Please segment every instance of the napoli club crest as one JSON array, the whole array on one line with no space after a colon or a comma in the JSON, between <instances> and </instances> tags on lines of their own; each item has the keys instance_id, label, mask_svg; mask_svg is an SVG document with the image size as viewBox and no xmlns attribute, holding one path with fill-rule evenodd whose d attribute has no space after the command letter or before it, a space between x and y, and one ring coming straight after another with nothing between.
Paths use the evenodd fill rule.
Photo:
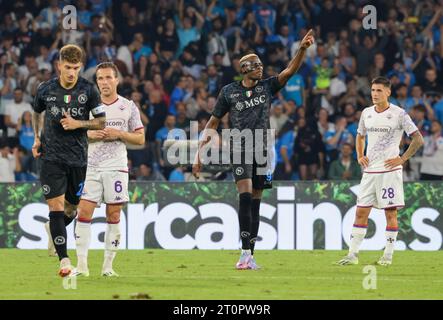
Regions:
<instances>
[{"instance_id":1,"label":"napoli club crest","mask_svg":"<svg viewBox=\"0 0 443 320\"><path fill-rule=\"evenodd\" d=\"M80 104L84 104L86 103L88 99L86 94L83 93L78 96L78 101Z\"/></svg>"}]
</instances>

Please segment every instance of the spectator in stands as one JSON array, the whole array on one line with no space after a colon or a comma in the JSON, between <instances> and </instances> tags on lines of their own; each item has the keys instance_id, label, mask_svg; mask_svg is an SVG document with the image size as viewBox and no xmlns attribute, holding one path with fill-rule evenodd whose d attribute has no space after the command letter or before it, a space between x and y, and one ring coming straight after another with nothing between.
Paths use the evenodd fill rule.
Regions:
<instances>
[{"instance_id":1,"label":"spectator in stands","mask_svg":"<svg viewBox=\"0 0 443 320\"><path fill-rule=\"evenodd\" d=\"M335 122L335 126L334 130L325 132L325 134L327 157L329 163L337 159L339 155L339 152L344 144L347 143L354 147L354 138L347 128L347 122L345 117L341 116L337 116Z\"/></svg>"},{"instance_id":2,"label":"spectator in stands","mask_svg":"<svg viewBox=\"0 0 443 320\"><path fill-rule=\"evenodd\" d=\"M5 116L4 121L7 128L8 126L8 130L7 134L10 145L14 147L18 145L17 130L17 125L18 121L22 116L25 111L32 112L32 106L27 102L23 101L23 90L18 87L14 89L14 99L10 102L6 104L5 109Z\"/></svg>"},{"instance_id":3,"label":"spectator in stands","mask_svg":"<svg viewBox=\"0 0 443 320\"><path fill-rule=\"evenodd\" d=\"M270 122L270 127L275 130L275 134L278 135L280 131L288 120L288 116L284 113L283 106L280 102L277 102L272 105L271 111Z\"/></svg>"},{"instance_id":4,"label":"spectator in stands","mask_svg":"<svg viewBox=\"0 0 443 320\"><path fill-rule=\"evenodd\" d=\"M283 130L277 135L276 140L276 167L274 173L274 180L291 180L292 176L294 172L294 161L293 157L294 149L294 142L295 140L297 127L293 125L296 123L291 120L285 126L289 130Z\"/></svg>"},{"instance_id":5,"label":"spectator in stands","mask_svg":"<svg viewBox=\"0 0 443 320\"><path fill-rule=\"evenodd\" d=\"M341 147L341 151L338 159L334 160L330 165L328 173L328 178L334 180L357 180L361 179L362 171L360 165L354 160L352 156L353 152L353 146L348 143L344 143Z\"/></svg>"},{"instance_id":6,"label":"spectator in stands","mask_svg":"<svg viewBox=\"0 0 443 320\"><path fill-rule=\"evenodd\" d=\"M300 74L296 73L290 78L281 92L283 96L286 101L290 101L290 100L295 102L296 106L303 106L306 100L306 88L305 83L303 78Z\"/></svg>"},{"instance_id":7,"label":"spectator in stands","mask_svg":"<svg viewBox=\"0 0 443 320\"><path fill-rule=\"evenodd\" d=\"M18 158L18 148L14 148L12 153L10 152L10 148L5 140L0 140L0 182L15 182L15 172L19 172L21 169L20 162Z\"/></svg>"},{"instance_id":8,"label":"spectator in stands","mask_svg":"<svg viewBox=\"0 0 443 320\"><path fill-rule=\"evenodd\" d=\"M159 171L153 170L152 165L151 165L147 163L145 164L141 164L138 171L136 179L138 181L164 181L166 180L162 174Z\"/></svg>"},{"instance_id":9,"label":"spectator in stands","mask_svg":"<svg viewBox=\"0 0 443 320\"><path fill-rule=\"evenodd\" d=\"M431 128L431 124L430 121L426 119L426 107L423 105L417 105L412 108L411 117L415 124L419 130L423 137L428 136Z\"/></svg>"},{"instance_id":10,"label":"spectator in stands","mask_svg":"<svg viewBox=\"0 0 443 320\"><path fill-rule=\"evenodd\" d=\"M298 125L298 132L295 139L294 146L294 153L297 159L299 175L301 180L311 180L324 177L325 154L324 145L322 141L321 136L316 127L310 124L307 124L305 118L300 118L297 123Z\"/></svg>"},{"instance_id":11,"label":"spectator in stands","mask_svg":"<svg viewBox=\"0 0 443 320\"><path fill-rule=\"evenodd\" d=\"M425 142L423 150L423 155L421 163L420 174L420 180L443 180L443 146L442 125L438 120L433 120L431 128L431 134L424 138Z\"/></svg>"},{"instance_id":12,"label":"spectator in stands","mask_svg":"<svg viewBox=\"0 0 443 320\"><path fill-rule=\"evenodd\" d=\"M335 124L329 121L329 115L327 110L323 108L319 108L321 109L318 112L317 117L318 121L317 122L317 127L319 132L322 136L323 137L325 136L326 132L333 131L331 132L335 131ZM325 140L322 141L326 142Z\"/></svg>"}]
</instances>

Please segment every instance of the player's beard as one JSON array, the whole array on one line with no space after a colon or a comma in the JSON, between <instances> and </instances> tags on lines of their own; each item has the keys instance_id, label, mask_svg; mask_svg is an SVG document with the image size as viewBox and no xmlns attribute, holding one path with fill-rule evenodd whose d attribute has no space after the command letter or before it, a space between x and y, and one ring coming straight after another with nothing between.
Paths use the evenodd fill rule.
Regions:
<instances>
[{"instance_id":1,"label":"player's beard","mask_svg":"<svg viewBox=\"0 0 443 320\"><path fill-rule=\"evenodd\" d=\"M249 77L250 80L256 81L261 80L262 76L263 75L257 75L251 74Z\"/></svg>"}]
</instances>

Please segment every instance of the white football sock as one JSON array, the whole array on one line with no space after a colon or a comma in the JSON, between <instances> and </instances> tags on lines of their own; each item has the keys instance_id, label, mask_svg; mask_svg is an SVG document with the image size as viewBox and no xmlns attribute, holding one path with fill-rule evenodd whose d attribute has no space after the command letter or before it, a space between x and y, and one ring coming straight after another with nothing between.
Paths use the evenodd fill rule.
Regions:
<instances>
[{"instance_id":1,"label":"white football sock","mask_svg":"<svg viewBox=\"0 0 443 320\"><path fill-rule=\"evenodd\" d=\"M75 230L76 248L78 260L78 264L77 268L81 270L88 270L88 265L87 261L89 245L90 245L91 231L91 223L85 222L81 222L77 220Z\"/></svg>"},{"instance_id":2,"label":"white football sock","mask_svg":"<svg viewBox=\"0 0 443 320\"><path fill-rule=\"evenodd\" d=\"M367 231L367 225L358 225L354 224L352 229L351 236L351 241L349 249L349 254L354 254L354 255L358 254L360 246L363 241Z\"/></svg>"},{"instance_id":3,"label":"white football sock","mask_svg":"<svg viewBox=\"0 0 443 320\"><path fill-rule=\"evenodd\" d=\"M398 228L389 228L389 226L386 230L385 234L386 236L386 246L384 252L384 256L387 258L392 259L393 254L396 240L398 233Z\"/></svg>"},{"instance_id":4,"label":"white football sock","mask_svg":"<svg viewBox=\"0 0 443 320\"><path fill-rule=\"evenodd\" d=\"M112 223L114 224L107 223L107 226L105 234L105 251L104 256L103 271L107 271L112 270L112 264L120 244L120 240L121 236L119 223Z\"/></svg>"}]
</instances>

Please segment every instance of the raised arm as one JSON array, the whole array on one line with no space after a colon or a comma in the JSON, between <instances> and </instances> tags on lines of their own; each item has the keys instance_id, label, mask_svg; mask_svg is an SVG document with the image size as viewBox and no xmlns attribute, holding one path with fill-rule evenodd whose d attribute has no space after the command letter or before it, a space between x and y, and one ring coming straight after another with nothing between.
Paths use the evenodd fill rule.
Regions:
<instances>
[{"instance_id":1,"label":"raised arm","mask_svg":"<svg viewBox=\"0 0 443 320\"><path fill-rule=\"evenodd\" d=\"M278 76L279 85L284 86L289 79L297 72L303 61L306 53L306 49L311 45L312 45L314 41L313 31L311 28L300 43L300 47L294 57L290 62L286 69L283 70Z\"/></svg>"}]
</instances>

